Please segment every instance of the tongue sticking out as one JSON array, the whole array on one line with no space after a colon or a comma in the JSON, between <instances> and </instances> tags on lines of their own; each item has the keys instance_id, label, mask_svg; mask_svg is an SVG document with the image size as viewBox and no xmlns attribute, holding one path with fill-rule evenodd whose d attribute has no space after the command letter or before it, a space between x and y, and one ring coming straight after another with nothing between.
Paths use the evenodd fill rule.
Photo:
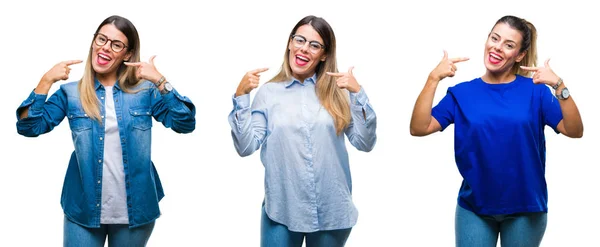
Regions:
<instances>
[{"instance_id":1,"label":"tongue sticking out","mask_svg":"<svg viewBox=\"0 0 600 247\"><path fill-rule=\"evenodd\" d=\"M490 54L489 59L490 63L495 64L497 64L501 62L502 60L495 57L491 55Z\"/></svg>"},{"instance_id":2,"label":"tongue sticking out","mask_svg":"<svg viewBox=\"0 0 600 247\"><path fill-rule=\"evenodd\" d=\"M295 61L297 65L301 66L305 66L308 62L309 61L306 61L297 57L296 57Z\"/></svg>"},{"instance_id":3,"label":"tongue sticking out","mask_svg":"<svg viewBox=\"0 0 600 247\"><path fill-rule=\"evenodd\" d=\"M98 56L97 61L98 64L101 65L105 65L109 63L109 60L106 59L101 57L102 56Z\"/></svg>"}]
</instances>

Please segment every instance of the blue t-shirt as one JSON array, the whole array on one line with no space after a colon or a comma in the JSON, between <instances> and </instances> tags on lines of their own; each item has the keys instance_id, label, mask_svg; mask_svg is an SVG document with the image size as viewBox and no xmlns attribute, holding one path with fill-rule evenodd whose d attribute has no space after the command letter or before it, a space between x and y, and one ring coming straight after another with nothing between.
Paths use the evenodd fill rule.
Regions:
<instances>
[{"instance_id":1,"label":"blue t-shirt","mask_svg":"<svg viewBox=\"0 0 600 247\"><path fill-rule=\"evenodd\" d=\"M533 83L532 79L518 75L514 81L504 84L489 84L478 78L449 88L446 95L432 110L432 115L440 124L443 130L451 123L455 123L455 160L463 180L458 197L458 204L462 207L479 214L490 215L509 214L527 212L547 212L547 190L545 178L545 143L544 126L548 125L557 133L557 125L563 118L559 103L546 85Z\"/></svg>"}]
</instances>

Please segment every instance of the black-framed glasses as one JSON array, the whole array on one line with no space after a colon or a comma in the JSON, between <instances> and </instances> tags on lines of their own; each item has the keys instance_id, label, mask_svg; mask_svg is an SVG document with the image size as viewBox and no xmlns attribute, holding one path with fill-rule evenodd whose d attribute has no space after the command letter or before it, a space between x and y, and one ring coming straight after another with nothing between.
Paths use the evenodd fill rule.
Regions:
<instances>
[{"instance_id":1,"label":"black-framed glasses","mask_svg":"<svg viewBox=\"0 0 600 247\"><path fill-rule=\"evenodd\" d=\"M306 44L307 40L304 36L300 35L293 35L291 36L293 45L297 48L301 48L302 47ZM320 50L325 48L325 46L317 41L308 41L309 47L309 51L314 54L317 54Z\"/></svg>"},{"instance_id":2,"label":"black-framed glasses","mask_svg":"<svg viewBox=\"0 0 600 247\"><path fill-rule=\"evenodd\" d=\"M100 46L104 46L109 40L111 42L111 46L110 46L113 51L117 53L128 47L128 46L123 43L122 41L109 39L106 35L100 33L96 33L94 41L96 45Z\"/></svg>"}]
</instances>

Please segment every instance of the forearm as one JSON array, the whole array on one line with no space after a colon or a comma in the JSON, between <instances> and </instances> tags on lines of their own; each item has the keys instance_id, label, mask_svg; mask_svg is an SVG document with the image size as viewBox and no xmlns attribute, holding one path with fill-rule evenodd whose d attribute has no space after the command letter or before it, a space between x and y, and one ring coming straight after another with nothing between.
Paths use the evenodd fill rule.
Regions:
<instances>
[{"instance_id":1,"label":"forearm","mask_svg":"<svg viewBox=\"0 0 600 247\"><path fill-rule=\"evenodd\" d=\"M568 98L563 100L559 100L561 110L563 117L563 123L565 130L570 137L574 137L578 138L583 136L583 125L581 117L578 108L572 96ZM564 83L556 89L556 92L561 92L565 87Z\"/></svg>"},{"instance_id":2,"label":"forearm","mask_svg":"<svg viewBox=\"0 0 600 247\"><path fill-rule=\"evenodd\" d=\"M53 84L53 82L49 81L44 78L42 78L38 84L34 91L36 93L34 94L46 95L48 94L50 89ZM21 108L19 115L19 119L22 119L28 117L29 111L29 106L28 106Z\"/></svg>"},{"instance_id":3,"label":"forearm","mask_svg":"<svg viewBox=\"0 0 600 247\"><path fill-rule=\"evenodd\" d=\"M431 114L435 92L440 81L429 77L423 89L417 99L414 107L410 124L410 130L412 135L420 133L426 132L431 122Z\"/></svg>"}]
</instances>

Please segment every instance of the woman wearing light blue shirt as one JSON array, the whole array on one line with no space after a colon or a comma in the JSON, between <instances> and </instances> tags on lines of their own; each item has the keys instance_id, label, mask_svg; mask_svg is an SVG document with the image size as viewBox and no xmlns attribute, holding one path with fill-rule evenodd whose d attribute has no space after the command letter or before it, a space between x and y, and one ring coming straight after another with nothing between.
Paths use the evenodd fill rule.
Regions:
<instances>
[{"instance_id":1,"label":"woman wearing light blue shirt","mask_svg":"<svg viewBox=\"0 0 600 247\"><path fill-rule=\"evenodd\" d=\"M261 159L265 169L265 192L261 228L261 246L302 246L305 237L307 246L343 246L357 220L358 213L352 201L352 185L344 134L348 137L351 144L361 151L369 152L374 147L376 140L376 116L364 90L357 82L352 73L352 68L342 74L337 71L335 37L332 29L323 18L308 16L298 22L290 34L280 72L257 91L251 106L249 93L258 86L259 74L267 69L259 69L248 72L241 81L233 99L234 107L229 116L235 148L240 156L247 156L261 148Z\"/></svg>"},{"instance_id":2,"label":"woman wearing light blue shirt","mask_svg":"<svg viewBox=\"0 0 600 247\"><path fill-rule=\"evenodd\" d=\"M195 128L195 107L188 98L180 95L155 68L152 57L149 63L140 62L140 42L136 28L128 19L118 16L110 16L98 26L91 43L82 79L64 84L47 100L48 92L55 82L69 79L70 66L82 62L78 59L58 63L43 76L38 85L17 110L17 132L31 138L51 131L67 116L75 149L70 159L64 182L61 201L64 213L64 246L103 247L108 235L108 246L145 246L152 232L155 221L160 215L159 202L164 195L160 180L151 158L151 138L152 118L178 133L191 133Z\"/></svg>"}]
</instances>

